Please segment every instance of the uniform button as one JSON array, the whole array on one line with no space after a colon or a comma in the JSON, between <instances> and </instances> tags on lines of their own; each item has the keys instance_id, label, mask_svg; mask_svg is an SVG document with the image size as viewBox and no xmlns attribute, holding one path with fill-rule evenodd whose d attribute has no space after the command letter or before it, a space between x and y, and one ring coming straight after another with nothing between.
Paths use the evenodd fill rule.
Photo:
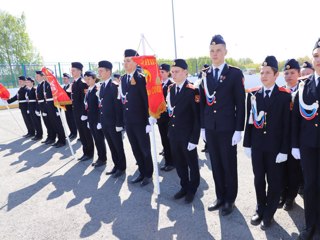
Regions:
<instances>
[{"instance_id":1,"label":"uniform button","mask_svg":"<svg viewBox=\"0 0 320 240\"><path fill-rule=\"evenodd\" d=\"M264 131L263 134L266 134L268 132Z\"/></svg>"},{"instance_id":2,"label":"uniform button","mask_svg":"<svg viewBox=\"0 0 320 240\"><path fill-rule=\"evenodd\" d=\"M173 127L176 125L172 124L172 128Z\"/></svg>"},{"instance_id":3,"label":"uniform button","mask_svg":"<svg viewBox=\"0 0 320 240\"><path fill-rule=\"evenodd\" d=\"M318 124L315 124L315 127L318 127Z\"/></svg>"},{"instance_id":4,"label":"uniform button","mask_svg":"<svg viewBox=\"0 0 320 240\"><path fill-rule=\"evenodd\" d=\"M175 118L175 115L173 115L173 118Z\"/></svg>"},{"instance_id":5,"label":"uniform button","mask_svg":"<svg viewBox=\"0 0 320 240\"><path fill-rule=\"evenodd\" d=\"M214 110L214 114L215 113L218 111Z\"/></svg>"},{"instance_id":6,"label":"uniform button","mask_svg":"<svg viewBox=\"0 0 320 240\"><path fill-rule=\"evenodd\" d=\"M128 108L125 109L128 110Z\"/></svg>"}]
</instances>

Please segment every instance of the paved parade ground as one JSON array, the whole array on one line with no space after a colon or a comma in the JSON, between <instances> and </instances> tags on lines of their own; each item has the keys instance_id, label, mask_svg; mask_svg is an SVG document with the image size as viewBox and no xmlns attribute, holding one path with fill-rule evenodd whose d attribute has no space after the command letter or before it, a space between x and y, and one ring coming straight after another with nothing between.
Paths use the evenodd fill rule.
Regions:
<instances>
[{"instance_id":1,"label":"paved parade ground","mask_svg":"<svg viewBox=\"0 0 320 240\"><path fill-rule=\"evenodd\" d=\"M208 205L215 200L215 192L209 157L201 152L203 141L199 141L198 149L201 178L200 185L193 204L185 204L183 199L179 200L173 200L173 195L180 189L179 180L175 170L170 172L160 172L161 195L155 194L154 183L141 188L139 184L132 184L128 181L137 174L137 167L126 136L124 142L127 164L126 175L116 179L104 174L113 167L109 149L108 154L107 166L94 169L91 165L92 161L81 162L72 159L68 146L58 149L20 137L27 133L19 109L11 109L11 113L7 110L0 110L0 239L104 239L157 239L161 240L172 239L188 240L225 239L249 240L254 239L295 239L304 225L303 199L298 195L293 211L287 212L282 209L278 210L275 215L275 221L271 228L266 231L262 231L259 226L250 225L250 219L254 212L256 203L251 162L244 154L241 142L238 146L238 165L239 187L235 210L229 216L222 216L219 211L211 212L207 210ZM77 158L82 154L81 143L73 139L72 144ZM156 127L157 154L161 151L160 138ZM162 161L162 157L158 155L158 162ZM23 133L15 119L16 119L24 131Z\"/></svg>"}]
</instances>

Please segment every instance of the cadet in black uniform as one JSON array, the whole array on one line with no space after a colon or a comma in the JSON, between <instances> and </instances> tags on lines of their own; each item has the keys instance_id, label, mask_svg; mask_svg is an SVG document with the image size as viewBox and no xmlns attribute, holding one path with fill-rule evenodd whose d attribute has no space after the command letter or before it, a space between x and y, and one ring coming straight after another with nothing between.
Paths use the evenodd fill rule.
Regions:
<instances>
[{"instance_id":1,"label":"cadet in black uniform","mask_svg":"<svg viewBox=\"0 0 320 240\"><path fill-rule=\"evenodd\" d=\"M35 78L38 83L38 85L36 91L37 102L38 102L42 117L47 130L47 138L41 143L45 143L47 145L53 144L55 141L57 133L55 131L53 126L52 126L47 113L48 112L47 109L45 101L44 88L45 84L44 75L42 71L36 71L36 76Z\"/></svg>"},{"instance_id":2,"label":"cadet in black uniform","mask_svg":"<svg viewBox=\"0 0 320 240\"><path fill-rule=\"evenodd\" d=\"M76 138L77 136L77 131L76 124L74 118L73 109L72 105L66 105L66 111L65 111L67 123L70 131L69 139L71 140ZM63 73L63 81L64 85L63 88L71 100L71 86L70 79L72 77L68 74L67 73Z\"/></svg>"},{"instance_id":3,"label":"cadet in black uniform","mask_svg":"<svg viewBox=\"0 0 320 240\"><path fill-rule=\"evenodd\" d=\"M241 139L241 131L243 131L245 118L245 92L243 82L243 75L240 69L227 65L224 60L227 53L226 44L221 35L215 35L210 42L210 56L213 64L207 70L203 72L204 76L200 89L201 99L201 135L205 136L210 157L217 198L215 202L208 207L209 212L219 209L222 205L222 215L229 215L233 210L238 188L237 163L237 144Z\"/></svg>"},{"instance_id":4,"label":"cadet in black uniform","mask_svg":"<svg viewBox=\"0 0 320 240\"><path fill-rule=\"evenodd\" d=\"M99 103L99 99L97 95L97 89L96 85L97 79L95 73L91 71L87 71L84 75L85 80L88 84L89 88L85 96L85 108L87 112L88 121L88 126L94 139L95 145L97 149L98 157L97 161L91 165L95 166L93 167L98 167L102 166L106 164L107 157L106 152L106 147L102 130L100 119Z\"/></svg>"},{"instance_id":5,"label":"cadet in black uniform","mask_svg":"<svg viewBox=\"0 0 320 240\"><path fill-rule=\"evenodd\" d=\"M124 53L124 67L126 74L122 76L120 88L119 88L121 100L123 104L124 114L124 121L128 138L134 155L138 165L139 175L135 178L131 180L131 183L141 182L141 187L148 184L152 181L153 168L150 145L149 131L151 130L148 119L149 115L148 110L148 102L145 77L137 71L137 64L133 61L131 57L138 56L137 51L128 48Z\"/></svg>"},{"instance_id":6,"label":"cadet in black uniform","mask_svg":"<svg viewBox=\"0 0 320 240\"><path fill-rule=\"evenodd\" d=\"M163 147L163 153L165 162L163 166L160 167L161 170L167 171L171 171L174 167L174 166L171 154L171 149L168 137L168 130L169 116L167 111L166 111L161 114L159 119L157 119L157 122L161 138L161 142ZM169 79L170 75L170 65L168 64L161 64L159 68L160 68L160 75L162 82L162 87L165 100L167 95L168 88L172 83L173 82Z\"/></svg>"},{"instance_id":7,"label":"cadet in black uniform","mask_svg":"<svg viewBox=\"0 0 320 240\"><path fill-rule=\"evenodd\" d=\"M27 77L26 82L27 88L27 92L26 96L28 103L28 109L30 117L31 117L32 123L36 131L35 137L32 138L32 140L37 141L42 139L43 133L41 121L41 116L39 106L36 97L36 89L34 86L34 79L30 78L32 77Z\"/></svg>"},{"instance_id":8,"label":"cadet in black uniform","mask_svg":"<svg viewBox=\"0 0 320 240\"><path fill-rule=\"evenodd\" d=\"M292 154L295 159L301 159L302 168L304 180L304 204L306 228L300 232L298 239L320 239L320 157L320 146L319 111L320 89L320 37L314 47L312 53L312 62L315 72L306 81L299 83L299 89L294 101L292 116Z\"/></svg>"},{"instance_id":9,"label":"cadet in black uniform","mask_svg":"<svg viewBox=\"0 0 320 240\"><path fill-rule=\"evenodd\" d=\"M284 210L288 211L292 209L294 204L295 199L298 193L299 187L302 181L302 171L301 167L300 162L293 158L292 154L290 152L288 155L288 160L284 163L283 182L283 188L278 208L280 208L284 206ZM298 86L299 82L298 80L300 76L300 67L298 61L294 59L290 59L286 61L284 68L284 76L286 83L285 88L288 89L291 94L291 99L290 110L292 110L293 104L293 100L298 90ZM290 135L287 141L291 141L291 133Z\"/></svg>"},{"instance_id":10,"label":"cadet in black uniform","mask_svg":"<svg viewBox=\"0 0 320 240\"><path fill-rule=\"evenodd\" d=\"M261 223L260 227L263 231L272 225L274 215L278 205L282 188L283 162L287 160L290 146L289 138L290 124L290 106L291 96L287 89L278 87L275 82L279 74L278 69L278 62L274 56L268 56L262 64L260 73L263 86L257 89L252 90L248 95L247 100L247 119L243 146L248 157L252 158L252 164L254 176L254 180L257 202L256 212L251 219L251 225L258 225ZM266 192L266 180L267 178L268 187Z\"/></svg>"},{"instance_id":11,"label":"cadet in black uniform","mask_svg":"<svg viewBox=\"0 0 320 240\"><path fill-rule=\"evenodd\" d=\"M74 79L72 86L72 102L74 117L76 124L80 137L81 142L83 147L83 156L79 158L80 161L84 161L93 158L94 152L94 145L92 136L89 129L88 130L87 125L84 101L85 91L87 91L88 85L82 80L82 73L83 65L79 62L73 62L71 72Z\"/></svg>"},{"instance_id":12,"label":"cadet in black uniform","mask_svg":"<svg viewBox=\"0 0 320 240\"><path fill-rule=\"evenodd\" d=\"M99 77L102 82L99 93L100 109L100 119L104 135L108 143L109 149L110 149L114 166L112 170L106 173L108 175L113 174L111 175L115 178L119 177L125 173L126 167L126 159L123 145L122 134L123 129L124 131L123 115L123 111L121 101L119 96L118 98L118 89L119 83L111 79L112 70L112 66L111 62L107 61L100 61L98 64L98 69Z\"/></svg>"},{"instance_id":13,"label":"cadet in black uniform","mask_svg":"<svg viewBox=\"0 0 320 240\"><path fill-rule=\"evenodd\" d=\"M179 199L185 196L185 202L190 203L193 201L195 194L200 183L200 176L197 151L197 146L200 134L200 125L199 106L200 98L198 90L187 80L188 72L188 66L184 59L175 59L172 68L172 76L175 83L169 86L167 98L168 112L170 118L168 132L172 155L177 172L180 179L181 188L174 196L175 199Z\"/></svg>"},{"instance_id":14,"label":"cadet in black uniform","mask_svg":"<svg viewBox=\"0 0 320 240\"><path fill-rule=\"evenodd\" d=\"M310 75L314 73L314 69L312 65L312 64L307 61L306 61L302 64L301 69L301 71L300 72L302 77L305 76L306 76Z\"/></svg>"},{"instance_id":15,"label":"cadet in black uniform","mask_svg":"<svg viewBox=\"0 0 320 240\"><path fill-rule=\"evenodd\" d=\"M16 95L13 97L7 100L7 101L9 104L14 102L18 100L19 108L23 117L23 119L28 131L26 135L22 136L26 138L33 137L35 134L35 129L34 129L30 115L28 113L28 104L26 98L27 88L25 84L25 80L26 80L25 76L20 76L18 77L19 87L20 87Z\"/></svg>"}]
</instances>

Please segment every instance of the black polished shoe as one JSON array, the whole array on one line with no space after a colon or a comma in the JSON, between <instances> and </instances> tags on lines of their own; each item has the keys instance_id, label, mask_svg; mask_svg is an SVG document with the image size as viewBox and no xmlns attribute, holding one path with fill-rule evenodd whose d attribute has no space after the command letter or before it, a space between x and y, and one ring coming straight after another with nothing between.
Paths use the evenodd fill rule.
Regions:
<instances>
[{"instance_id":1,"label":"black polished shoe","mask_svg":"<svg viewBox=\"0 0 320 240\"><path fill-rule=\"evenodd\" d=\"M123 175L125 174L125 170L116 170L116 172L111 176L114 178L118 178Z\"/></svg>"},{"instance_id":2,"label":"black polished shoe","mask_svg":"<svg viewBox=\"0 0 320 240\"><path fill-rule=\"evenodd\" d=\"M38 141L42 139L42 137L40 136L36 136L34 137L30 140L37 141Z\"/></svg>"},{"instance_id":3,"label":"black polished shoe","mask_svg":"<svg viewBox=\"0 0 320 240\"><path fill-rule=\"evenodd\" d=\"M46 139L45 140L40 143L42 143L46 144L49 140L50 141L48 138Z\"/></svg>"},{"instance_id":4,"label":"black polished shoe","mask_svg":"<svg viewBox=\"0 0 320 240\"><path fill-rule=\"evenodd\" d=\"M165 163L164 165L160 166L160 170L164 171L166 167Z\"/></svg>"},{"instance_id":5,"label":"black polished shoe","mask_svg":"<svg viewBox=\"0 0 320 240\"><path fill-rule=\"evenodd\" d=\"M283 208L284 205L286 201L284 197L283 199L281 196L279 203L278 204L278 209Z\"/></svg>"},{"instance_id":6,"label":"black polished shoe","mask_svg":"<svg viewBox=\"0 0 320 240\"><path fill-rule=\"evenodd\" d=\"M185 203L189 204L189 203L193 202L195 194L188 192L185 197Z\"/></svg>"},{"instance_id":7,"label":"black polished shoe","mask_svg":"<svg viewBox=\"0 0 320 240\"><path fill-rule=\"evenodd\" d=\"M100 167L106 165L106 161L97 160L93 165L95 168Z\"/></svg>"},{"instance_id":8,"label":"black polished shoe","mask_svg":"<svg viewBox=\"0 0 320 240\"><path fill-rule=\"evenodd\" d=\"M69 135L69 139L72 140L76 138L78 136L74 135L70 134L72 135Z\"/></svg>"},{"instance_id":9,"label":"black polished shoe","mask_svg":"<svg viewBox=\"0 0 320 240\"><path fill-rule=\"evenodd\" d=\"M264 231L268 229L272 225L273 221L273 219L268 220L270 219L263 219L260 225L260 229Z\"/></svg>"},{"instance_id":10,"label":"black polished shoe","mask_svg":"<svg viewBox=\"0 0 320 240\"><path fill-rule=\"evenodd\" d=\"M255 213L252 217L250 221L251 224L255 226L257 226L261 223L262 219L261 215L260 217L258 213Z\"/></svg>"},{"instance_id":11,"label":"black polished shoe","mask_svg":"<svg viewBox=\"0 0 320 240\"><path fill-rule=\"evenodd\" d=\"M221 214L223 215L221 216L225 216L228 215L232 213L234 209L234 203L230 203L226 202L222 208Z\"/></svg>"},{"instance_id":12,"label":"black polished shoe","mask_svg":"<svg viewBox=\"0 0 320 240\"><path fill-rule=\"evenodd\" d=\"M302 185L299 187L298 194L303 197L304 191L304 185Z\"/></svg>"},{"instance_id":13,"label":"black polished shoe","mask_svg":"<svg viewBox=\"0 0 320 240\"><path fill-rule=\"evenodd\" d=\"M174 169L175 169L175 167L171 165L168 165L164 167L166 168L162 169L166 172L168 172Z\"/></svg>"},{"instance_id":14,"label":"black polished shoe","mask_svg":"<svg viewBox=\"0 0 320 240\"><path fill-rule=\"evenodd\" d=\"M110 171L105 173L107 174L105 175L111 175L115 173L116 173L117 170L116 167L112 167L114 168Z\"/></svg>"},{"instance_id":15,"label":"black polished shoe","mask_svg":"<svg viewBox=\"0 0 320 240\"><path fill-rule=\"evenodd\" d=\"M22 136L26 138L34 137L36 135L29 133L25 135Z\"/></svg>"},{"instance_id":16,"label":"black polished shoe","mask_svg":"<svg viewBox=\"0 0 320 240\"><path fill-rule=\"evenodd\" d=\"M143 181L144 177L142 175L138 175L137 177L132 179L130 182L134 184L135 183L137 183Z\"/></svg>"},{"instance_id":17,"label":"black polished shoe","mask_svg":"<svg viewBox=\"0 0 320 240\"><path fill-rule=\"evenodd\" d=\"M60 148L66 145L66 144L67 143L57 142L55 146L55 148Z\"/></svg>"},{"instance_id":18,"label":"black polished shoe","mask_svg":"<svg viewBox=\"0 0 320 240\"><path fill-rule=\"evenodd\" d=\"M224 203L225 202L219 199L215 200L212 204L209 205L208 210L209 211L214 211L219 209Z\"/></svg>"},{"instance_id":19,"label":"black polished shoe","mask_svg":"<svg viewBox=\"0 0 320 240\"><path fill-rule=\"evenodd\" d=\"M78 160L81 161L85 161L89 160L93 158L93 156L89 156L85 155L80 159Z\"/></svg>"},{"instance_id":20,"label":"black polished shoe","mask_svg":"<svg viewBox=\"0 0 320 240\"><path fill-rule=\"evenodd\" d=\"M44 144L49 145L53 145L51 144L55 143L55 140L49 140Z\"/></svg>"},{"instance_id":21,"label":"black polished shoe","mask_svg":"<svg viewBox=\"0 0 320 240\"><path fill-rule=\"evenodd\" d=\"M152 182L152 178L145 177L145 179L144 177L140 184L141 187L142 185L142 187L147 185Z\"/></svg>"},{"instance_id":22,"label":"black polished shoe","mask_svg":"<svg viewBox=\"0 0 320 240\"><path fill-rule=\"evenodd\" d=\"M174 195L174 199L180 199L187 195L187 191L183 189L181 189Z\"/></svg>"},{"instance_id":23,"label":"black polished shoe","mask_svg":"<svg viewBox=\"0 0 320 240\"><path fill-rule=\"evenodd\" d=\"M292 210L294 204L294 200L290 199L287 199L284 206L284 210L288 211Z\"/></svg>"},{"instance_id":24,"label":"black polished shoe","mask_svg":"<svg viewBox=\"0 0 320 240\"><path fill-rule=\"evenodd\" d=\"M314 230L313 228L307 228L300 232L299 236L298 236L297 240L311 240L312 238L312 237Z\"/></svg>"},{"instance_id":25,"label":"black polished shoe","mask_svg":"<svg viewBox=\"0 0 320 240\"><path fill-rule=\"evenodd\" d=\"M85 156L86 155L82 155L79 159L78 157L78 161L81 161Z\"/></svg>"},{"instance_id":26,"label":"black polished shoe","mask_svg":"<svg viewBox=\"0 0 320 240\"><path fill-rule=\"evenodd\" d=\"M54 147L57 145L58 145L59 142L58 141L52 144L50 145Z\"/></svg>"}]
</instances>

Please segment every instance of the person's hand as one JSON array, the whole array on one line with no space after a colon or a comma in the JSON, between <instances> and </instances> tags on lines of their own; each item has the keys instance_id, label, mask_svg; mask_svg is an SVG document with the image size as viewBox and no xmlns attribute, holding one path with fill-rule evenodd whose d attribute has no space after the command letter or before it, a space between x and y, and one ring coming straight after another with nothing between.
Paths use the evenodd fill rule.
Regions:
<instances>
[{"instance_id":1,"label":"person's hand","mask_svg":"<svg viewBox=\"0 0 320 240\"><path fill-rule=\"evenodd\" d=\"M206 143L206 139L205 130L204 128L201 128L200 136Z\"/></svg>"},{"instance_id":2,"label":"person's hand","mask_svg":"<svg viewBox=\"0 0 320 240\"><path fill-rule=\"evenodd\" d=\"M115 127L116 131L117 132L121 132L123 129L123 127Z\"/></svg>"},{"instance_id":3,"label":"person's hand","mask_svg":"<svg viewBox=\"0 0 320 240\"><path fill-rule=\"evenodd\" d=\"M281 163L287 161L288 155L287 154L279 153L278 154L276 158L276 163Z\"/></svg>"},{"instance_id":4,"label":"person's hand","mask_svg":"<svg viewBox=\"0 0 320 240\"><path fill-rule=\"evenodd\" d=\"M187 148L188 151L190 151L194 150L197 146L197 145L189 142Z\"/></svg>"},{"instance_id":5,"label":"person's hand","mask_svg":"<svg viewBox=\"0 0 320 240\"><path fill-rule=\"evenodd\" d=\"M151 116L148 118L148 120L150 125L155 125L153 124L157 123L157 119Z\"/></svg>"},{"instance_id":6,"label":"person's hand","mask_svg":"<svg viewBox=\"0 0 320 240\"><path fill-rule=\"evenodd\" d=\"M299 148L292 148L292 149L291 153L293 157L297 160L300 160L301 159L300 150Z\"/></svg>"},{"instance_id":7,"label":"person's hand","mask_svg":"<svg viewBox=\"0 0 320 240\"><path fill-rule=\"evenodd\" d=\"M151 131L151 127L152 126L148 125L146 127L146 133L152 132Z\"/></svg>"},{"instance_id":8,"label":"person's hand","mask_svg":"<svg viewBox=\"0 0 320 240\"><path fill-rule=\"evenodd\" d=\"M102 129L102 127L101 123L99 123L98 122L97 127L98 130Z\"/></svg>"},{"instance_id":9,"label":"person's hand","mask_svg":"<svg viewBox=\"0 0 320 240\"><path fill-rule=\"evenodd\" d=\"M83 115L81 117L81 121L85 121L89 118L87 116Z\"/></svg>"},{"instance_id":10,"label":"person's hand","mask_svg":"<svg viewBox=\"0 0 320 240\"><path fill-rule=\"evenodd\" d=\"M242 139L241 132L242 131L235 131L232 138L232 146L234 146L238 144L241 140Z\"/></svg>"}]
</instances>

